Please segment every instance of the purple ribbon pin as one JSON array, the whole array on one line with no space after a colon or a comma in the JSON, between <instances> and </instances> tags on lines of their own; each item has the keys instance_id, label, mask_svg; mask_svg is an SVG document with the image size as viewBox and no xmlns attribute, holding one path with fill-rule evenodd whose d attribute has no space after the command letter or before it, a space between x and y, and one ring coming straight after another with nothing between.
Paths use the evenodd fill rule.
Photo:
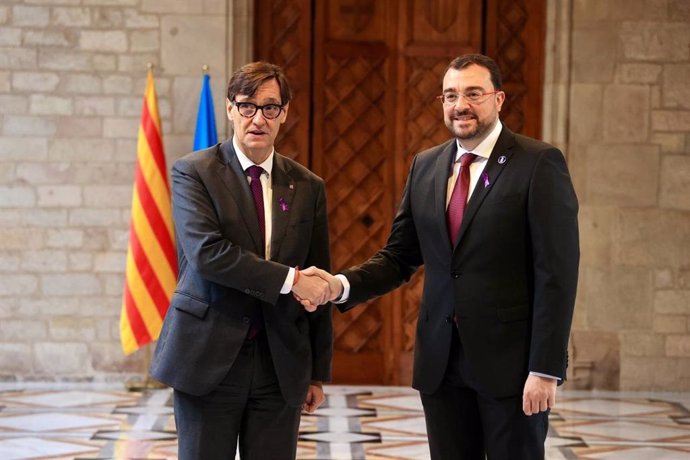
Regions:
<instances>
[{"instance_id":1,"label":"purple ribbon pin","mask_svg":"<svg viewBox=\"0 0 690 460\"><path fill-rule=\"evenodd\" d=\"M483 172L481 176L481 179L485 188L487 188L490 184L488 173L484 172Z\"/></svg>"},{"instance_id":2,"label":"purple ribbon pin","mask_svg":"<svg viewBox=\"0 0 690 460\"><path fill-rule=\"evenodd\" d=\"M287 212L289 209L288 205L283 197L280 197L279 200L279 206L282 212Z\"/></svg>"}]
</instances>

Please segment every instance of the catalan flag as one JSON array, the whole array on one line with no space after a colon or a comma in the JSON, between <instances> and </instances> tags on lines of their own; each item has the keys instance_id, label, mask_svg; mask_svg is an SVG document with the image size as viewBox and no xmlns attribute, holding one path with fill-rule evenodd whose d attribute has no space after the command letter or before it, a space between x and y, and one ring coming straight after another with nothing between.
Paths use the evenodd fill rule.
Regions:
<instances>
[{"instance_id":1,"label":"catalan flag","mask_svg":"<svg viewBox=\"0 0 690 460\"><path fill-rule=\"evenodd\" d=\"M166 312L176 285L177 266L172 219L170 189L163 147L161 126L152 71L149 68L140 124L138 132L137 159L133 191L129 242L126 263L125 283L120 322L120 333L123 350L126 355L158 338Z\"/></svg>"},{"instance_id":2,"label":"catalan flag","mask_svg":"<svg viewBox=\"0 0 690 460\"><path fill-rule=\"evenodd\" d=\"M207 148L217 143L217 134L213 102L210 86L210 77L208 73L204 73L203 78L195 131L193 150L198 150ZM204 69L206 72L206 65Z\"/></svg>"}]
</instances>

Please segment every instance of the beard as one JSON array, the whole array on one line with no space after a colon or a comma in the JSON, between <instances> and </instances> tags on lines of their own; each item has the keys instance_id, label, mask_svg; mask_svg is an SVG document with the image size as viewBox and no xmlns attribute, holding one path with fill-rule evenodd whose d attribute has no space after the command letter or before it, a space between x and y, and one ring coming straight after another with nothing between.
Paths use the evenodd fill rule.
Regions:
<instances>
[{"instance_id":1,"label":"beard","mask_svg":"<svg viewBox=\"0 0 690 460\"><path fill-rule=\"evenodd\" d=\"M467 110L453 114L453 116L444 120L447 127L455 137L461 140L466 140L483 139L489 132L492 127L493 123L481 120L473 113ZM457 118L462 116L472 116L471 120L466 120L462 123L468 123L466 126L460 127L455 124Z\"/></svg>"}]
</instances>

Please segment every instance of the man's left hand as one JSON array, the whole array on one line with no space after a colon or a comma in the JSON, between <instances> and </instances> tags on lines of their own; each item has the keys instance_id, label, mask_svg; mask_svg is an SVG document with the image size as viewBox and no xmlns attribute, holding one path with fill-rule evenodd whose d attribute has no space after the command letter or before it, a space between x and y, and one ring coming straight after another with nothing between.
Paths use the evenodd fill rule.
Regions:
<instances>
[{"instance_id":1,"label":"man's left hand","mask_svg":"<svg viewBox=\"0 0 690 460\"><path fill-rule=\"evenodd\" d=\"M303 405L303 409L308 413L314 413L317 408L325 401L325 396L324 392L320 383L315 382L309 385L308 392L305 401Z\"/></svg>"},{"instance_id":2,"label":"man's left hand","mask_svg":"<svg viewBox=\"0 0 690 460\"><path fill-rule=\"evenodd\" d=\"M523 411L528 416L542 412L554 407L556 402L556 396L557 380L552 378L543 377L529 374L524 387L523 396Z\"/></svg>"}]
</instances>

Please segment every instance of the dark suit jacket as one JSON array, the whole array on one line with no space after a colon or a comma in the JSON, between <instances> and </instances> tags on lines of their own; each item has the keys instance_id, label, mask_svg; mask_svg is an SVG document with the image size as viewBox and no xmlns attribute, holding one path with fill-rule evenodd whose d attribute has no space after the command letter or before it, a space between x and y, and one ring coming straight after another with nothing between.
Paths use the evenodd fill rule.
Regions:
<instances>
[{"instance_id":1,"label":"dark suit jacket","mask_svg":"<svg viewBox=\"0 0 690 460\"><path fill-rule=\"evenodd\" d=\"M417 326L413 386L425 393L435 392L443 378L450 348L453 317L457 317L457 326L469 369L467 377L477 390L494 397L520 395L529 370L564 378L567 364L567 346L575 299L579 258L577 214L578 204L562 153L552 146L511 132L504 126L482 175L468 203L456 248L451 248L445 217L447 182L457 147L455 139L418 154L413 161L400 206L386 246L365 263L344 272L351 284L349 301L339 307L344 311L359 303L387 292L409 279L419 265L425 265L425 280Z\"/></svg>"},{"instance_id":2,"label":"dark suit jacket","mask_svg":"<svg viewBox=\"0 0 690 460\"><path fill-rule=\"evenodd\" d=\"M187 155L175 163L172 172L173 215L176 233L179 270L178 284L166 316L150 369L152 377L178 390L194 395L203 395L213 390L229 371L246 336L252 318L262 317L281 390L290 405L302 405L311 380L329 381L332 352L332 328L330 307L320 307L315 313L308 313L292 296L279 294L290 267L330 267L326 201L323 181L298 163L275 153L272 175L273 186L271 260L265 260L255 207L248 182L230 141Z\"/></svg>"}]
</instances>

